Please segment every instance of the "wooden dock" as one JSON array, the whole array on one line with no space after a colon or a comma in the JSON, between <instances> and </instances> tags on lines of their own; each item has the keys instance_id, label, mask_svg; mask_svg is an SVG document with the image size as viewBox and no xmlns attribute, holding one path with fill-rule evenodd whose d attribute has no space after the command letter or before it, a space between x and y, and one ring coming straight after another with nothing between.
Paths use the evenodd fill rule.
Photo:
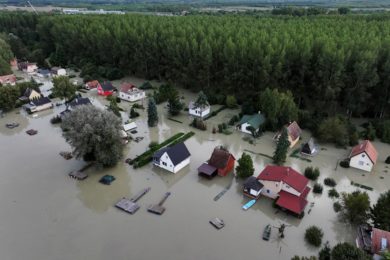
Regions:
<instances>
[{"instance_id":1,"label":"wooden dock","mask_svg":"<svg viewBox=\"0 0 390 260\"><path fill-rule=\"evenodd\" d=\"M152 189L149 187L142 190L133 197L131 199L123 198L118 202L114 205L118 208L130 214L134 214L140 207L136 202L143 196Z\"/></svg>"},{"instance_id":2,"label":"wooden dock","mask_svg":"<svg viewBox=\"0 0 390 260\"><path fill-rule=\"evenodd\" d=\"M75 179L79 180L83 180L87 178L89 176L85 173L80 171L71 171L73 172L69 173L69 176Z\"/></svg>"},{"instance_id":3,"label":"wooden dock","mask_svg":"<svg viewBox=\"0 0 390 260\"><path fill-rule=\"evenodd\" d=\"M220 229L224 227L225 225L224 221L223 220L218 218L215 218L209 221L209 223L213 225L215 228Z\"/></svg>"},{"instance_id":4,"label":"wooden dock","mask_svg":"<svg viewBox=\"0 0 390 260\"><path fill-rule=\"evenodd\" d=\"M148 207L148 211L155 214L162 215L165 211L165 207L162 206L163 204L166 200L171 194L170 192L166 192L165 194L159 203L155 205L152 205Z\"/></svg>"}]
</instances>

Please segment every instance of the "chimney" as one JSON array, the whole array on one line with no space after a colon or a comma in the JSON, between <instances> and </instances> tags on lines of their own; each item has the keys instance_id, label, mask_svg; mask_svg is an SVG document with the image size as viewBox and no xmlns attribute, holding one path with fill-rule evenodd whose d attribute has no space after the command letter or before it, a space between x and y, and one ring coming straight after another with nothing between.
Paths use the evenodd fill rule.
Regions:
<instances>
[{"instance_id":1,"label":"chimney","mask_svg":"<svg viewBox=\"0 0 390 260\"><path fill-rule=\"evenodd\" d=\"M289 171L290 167L287 167L287 176L289 176Z\"/></svg>"}]
</instances>

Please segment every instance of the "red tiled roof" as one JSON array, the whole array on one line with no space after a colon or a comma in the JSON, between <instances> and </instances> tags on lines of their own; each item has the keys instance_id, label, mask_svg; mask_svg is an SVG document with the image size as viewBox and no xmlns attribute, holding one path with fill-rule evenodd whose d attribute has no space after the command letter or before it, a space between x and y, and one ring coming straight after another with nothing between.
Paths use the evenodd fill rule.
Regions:
<instances>
[{"instance_id":1,"label":"red tiled roof","mask_svg":"<svg viewBox=\"0 0 390 260\"><path fill-rule=\"evenodd\" d=\"M302 132L302 131L296 121L295 121L291 123L287 128L289 136L291 136L291 137L293 141L300 137L300 136Z\"/></svg>"},{"instance_id":2,"label":"red tiled roof","mask_svg":"<svg viewBox=\"0 0 390 260\"><path fill-rule=\"evenodd\" d=\"M8 74L10 75L6 75L0 76L0 82L1 84L14 83L16 82L16 76L13 74Z\"/></svg>"},{"instance_id":3,"label":"red tiled roof","mask_svg":"<svg viewBox=\"0 0 390 260\"><path fill-rule=\"evenodd\" d=\"M372 231L371 235L372 241L372 253L374 253L379 254L381 250L382 244L382 238L386 239L387 240L387 244L386 247L388 251L390 248L390 232L382 230L375 228L373 228Z\"/></svg>"},{"instance_id":4,"label":"red tiled roof","mask_svg":"<svg viewBox=\"0 0 390 260\"><path fill-rule=\"evenodd\" d=\"M365 140L364 142L353 147L350 156L350 158L365 152L372 162L375 164L377 160L377 152L375 148L369 140Z\"/></svg>"},{"instance_id":5,"label":"red tiled roof","mask_svg":"<svg viewBox=\"0 0 390 260\"><path fill-rule=\"evenodd\" d=\"M293 188L299 192L303 192L306 187L309 181L306 177L301 174L290 167L281 166L277 166L267 165L265 169L261 172L257 178L261 180L272 181L282 181Z\"/></svg>"},{"instance_id":6,"label":"red tiled roof","mask_svg":"<svg viewBox=\"0 0 390 260\"><path fill-rule=\"evenodd\" d=\"M235 160L234 156L231 154L226 150L218 147L216 148L215 148L209 160L208 164L213 166L219 169L224 169L227 165L229 161L230 155Z\"/></svg>"},{"instance_id":7,"label":"red tiled roof","mask_svg":"<svg viewBox=\"0 0 390 260\"><path fill-rule=\"evenodd\" d=\"M100 83L96 80L92 80L94 81L90 81L85 84L90 88L96 88L99 84Z\"/></svg>"},{"instance_id":8,"label":"red tiled roof","mask_svg":"<svg viewBox=\"0 0 390 260\"><path fill-rule=\"evenodd\" d=\"M121 90L119 91L123 92L127 92L132 89L135 88L136 88L136 86L130 83L122 83L121 88Z\"/></svg>"},{"instance_id":9,"label":"red tiled roof","mask_svg":"<svg viewBox=\"0 0 390 260\"><path fill-rule=\"evenodd\" d=\"M276 203L277 203L277 205L281 207L289 210L297 214L301 214L302 212L305 208L308 202L306 199L306 197L311 188L307 187L305 189L299 197L292 194L283 190L279 192L279 198Z\"/></svg>"}]
</instances>

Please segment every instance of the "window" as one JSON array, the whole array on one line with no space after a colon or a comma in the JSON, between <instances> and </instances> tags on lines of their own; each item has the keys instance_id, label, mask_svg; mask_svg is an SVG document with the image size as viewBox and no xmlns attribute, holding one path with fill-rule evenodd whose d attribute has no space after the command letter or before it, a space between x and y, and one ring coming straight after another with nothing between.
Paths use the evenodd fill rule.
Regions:
<instances>
[{"instance_id":1,"label":"window","mask_svg":"<svg viewBox=\"0 0 390 260\"><path fill-rule=\"evenodd\" d=\"M364 165L364 161L360 161L358 162L359 166L363 166Z\"/></svg>"},{"instance_id":2,"label":"window","mask_svg":"<svg viewBox=\"0 0 390 260\"><path fill-rule=\"evenodd\" d=\"M268 189L265 191L268 193L270 193L270 190Z\"/></svg>"},{"instance_id":3,"label":"window","mask_svg":"<svg viewBox=\"0 0 390 260\"><path fill-rule=\"evenodd\" d=\"M163 165L166 166L167 166L167 163L166 162L162 162Z\"/></svg>"},{"instance_id":4,"label":"window","mask_svg":"<svg viewBox=\"0 0 390 260\"><path fill-rule=\"evenodd\" d=\"M362 154L363 159L365 156L365 154Z\"/></svg>"}]
</instances>

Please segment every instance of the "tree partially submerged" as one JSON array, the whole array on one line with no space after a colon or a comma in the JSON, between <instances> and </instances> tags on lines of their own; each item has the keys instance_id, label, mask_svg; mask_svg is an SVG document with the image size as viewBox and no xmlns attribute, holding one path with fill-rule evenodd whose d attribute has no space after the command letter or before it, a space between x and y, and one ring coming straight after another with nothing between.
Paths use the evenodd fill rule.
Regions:
<instances>
[{"instance_id":1,"label":"tree partially submerged","mask_svg":"<svg viewBox=\"0 0 390 260\"><path fill-rule=\"evenodd\" d=\"M59 76L54 78L53 79L53 85L52 94L56 97L60 98L61 99L65 99L65 101L67 101L72 98L75 94L76 89L77 89L75 85L72 84L67 76Z\"/></svg>"},{"instance_id":2,"label":"tree partially submerged","mask_svg":"<svg viewBox=\"0 0 390 260\"><path fill-rule=\"evenodd\" d=\"M157 125L158 121L158 115L156 105L154 98L150 97L152 98L149 99L147 112L148 114L148 125L149 127L153 127Z\"/></svg>"},{"instance_id":3,"label":"tree partially submerged","mask_svg":"<svg viewBox=\"0 0 390 260\"><path fill-rule=\"evenodd\" d=\"M203 91L200 91L196 100L194 103L195 108L196 107L203 108L209 105L207 96L205 95Z\"/></svg>"},{"instance_id":4,"label":"tree partially submerged","mask_svg":"<svg viewBox=\"0 0 390 260\"><path fill-rule=\"evenodd\" d=\"M342 202L342 209L340 212L342 216L352 224L358 225L366 222L369 218L370 201L367 192L362 192L357 190L351 193L343 193L341 198Z\"/></svg>"},{"instance_id":5,"label":"tree partially submerged","mask_svg":"<svg viewBox=\"0 0 390 260\"><path fill-rule=\"evenodd\" d=\"M238 165L236 168L236 173L238 177L242 178L246 178L253 175L254 171L253 162L251 156L245 153L243 153L241 157L238 161Z\"/></svg>"},{"instance_id":6,"label":"tree partially submerged","mask_svg":"<svg viewBox=\"0 0 390 260\"><path fill-rule=\"evenodd\" d=\"M177 90L173 88L168 98L168 111L170 115L175 116L179 114L180 112L184 107L184 105L180 100L179 94Z\"/></svg>"},{"instance_id":7,"label":"tree partially submerged","mask_svg":"<svg viewBox=\"0 0 390 260\"><path fill-rule=\"evenodd\" d=\"M367 260L371 259L365 252L355 246L352 245L348 243L339 243L332 249L331 254L331 259L334 260Z\"/></svg>"},{"instance_id":8,"label":"tree partially submerged","mask_svg":"<svg viewBox=\"0 0 390 260\"><path fill-rule=\"evenodd\" d=\"M75 109L70 113L66 114L63 120L61 127L63 131L63 135L69 144L72 146L74 155L78 158L82 158L86 161L93 161L104 166L113 166L122 158L123 146L120 133L121 125L121 120L111 112L101 110L91 105L85 105Z\"/></svg>"},{"instance_id":9,"label":"tree partially submerged","mask_svg":"<svg viewBox=\"0 0 390 260\"><path fill-rule=\"evenodd\" d=\"M290 145L290 143L288 139L288 134L287 129L288 128L284 127L278 141L276 149L273 156L273 160L275 164L282 164L286 159L288 149Z\"/></svg>"},{"instance_id":10,"label":"tree partially submerged","mask_svg":"<svg viewBox=\"0 0 390 260\"><path fill-rule=\"evenodd\" d=\"M390 232L390 190L385 193L382 193L378 199L376 204L372 207L371 212L371 217L373 221L375 227L380 229L385 230Z\"/></svg>"}]
</instances>

